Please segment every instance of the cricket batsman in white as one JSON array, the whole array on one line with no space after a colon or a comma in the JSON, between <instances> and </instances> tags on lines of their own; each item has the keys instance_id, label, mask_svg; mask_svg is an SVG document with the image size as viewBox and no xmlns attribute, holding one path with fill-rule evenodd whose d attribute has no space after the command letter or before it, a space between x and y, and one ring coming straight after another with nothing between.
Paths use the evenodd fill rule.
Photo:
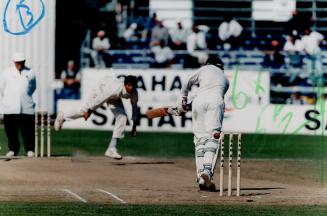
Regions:
<instances>
[{"instance_id":1,"label":"cricket batsman in white","mask_svg":"<svg viewBox=\"0 0 327 216\"><path fill-rule=\"evenodd\" d=\"M123 138L127 120L127 115L123 105L122 98L129 99L131 100L132 110L132 116L133 124L131 134L134 138L136 135L136 123L138 116L138 109L137 104L138 100L137 83L137 77L133 76L126 76L124 82L121 82L119 79L111 77L106 77L99 82L95 87L92 92L90 97L83 106L82 108L69 113L59 112L55 121L55 130L60 131L64 122L77 119L83 117L86 121L95 110L105 103L106 103L114 115L115 119L115 124L111 140L107 149L104 155L116 159L122 159L122 156L118 152L116 147L118 143L119 139Z\"/></svg>"},{"instance_id":2,"label":"cricket batsman in white","mask_svg":"<svg viewBox=\"0 0 327 216\"><path fill-rule=\"evenodd\" d=\"M224 96L227 91L230 83L224 73L224 66L222 61L218 56L214 55L207 59L206 64L188 78L185 83L183 83L181 91L182 97L180 106L180 112L187 111L188 100L187 102L188 93L193 85L199 85L198 91L192 102L192 120L194 137L197 180L200 190L207 190L212 191L216 190L213 180L214 171L220 144L219 140L220 136L225 108L224 100Z\"/></svg>"}]
</instances>

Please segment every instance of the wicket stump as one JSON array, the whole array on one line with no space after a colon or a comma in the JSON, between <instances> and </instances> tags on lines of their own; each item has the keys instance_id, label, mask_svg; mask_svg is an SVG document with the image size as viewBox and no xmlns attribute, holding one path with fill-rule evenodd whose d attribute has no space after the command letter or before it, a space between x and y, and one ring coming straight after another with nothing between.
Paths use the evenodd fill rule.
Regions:
<instances>
[{"instance_id":1,"label":"wicket stump","mask_svg":"<svg viewBox=\"0 0 327 216\"><path fill-rule=\"evenodd\" d=\"M46 133L47 153L47 158L51 157L51 117L50 112L44 111L39 111L35 113L35 157L41 156L39 157L43 158L44 156L45 134L45 130L46 128ZM40 131L40 135L39 137L39 133ZM40 127L37 126L41 125L40 126Z\"/></svg>"},{"instance_id":2,"label":"wicket stump","mask_svg":"<svg viewBox=\"0 0 327 216\"><path fill-rule=\"evenodd\" d=\"M229 133L229 156L228 177L228 183L227 194L228 196L232 196L232 192L233 162L233 137L234 137L233 133ZM238 141L237 156L237 160L236 181L236 196L240 196L241 178L241 142L242 134L238 132ZM224 140L225 136L223 132L221 135L220 142L221 146L219 147L221 148L220 155L220 196L224 196Z\"/></svg>"}]
</instances>

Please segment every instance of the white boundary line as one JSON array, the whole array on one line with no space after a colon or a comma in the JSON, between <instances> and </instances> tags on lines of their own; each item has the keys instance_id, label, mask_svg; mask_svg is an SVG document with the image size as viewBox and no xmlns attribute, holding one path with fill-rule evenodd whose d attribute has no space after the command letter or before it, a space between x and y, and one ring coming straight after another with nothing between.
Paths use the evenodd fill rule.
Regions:
<instances>
[{"instance_id":1,"label":"white boundary line","mask_svg":"<svg viewBox=\"0 0 327 216\"><path fill-rule=\"evenodd\" d=\"M82 202L87 203L87 200L83 198L77 194L68 189L63 189L63 191L71 195Z\"/></svg>"},{"instance_id":2,"label":"white boundary line","mask_svg":"<svg viewBox=\"0 0 327 216\"><path fill-rule=\"evenodd\" d=\"M112 193L109 192L102 189L96 189L97 191L107 194L111 196L117 200L124 204L128 203L118 197Z\"/></svg>"}]
</instances>

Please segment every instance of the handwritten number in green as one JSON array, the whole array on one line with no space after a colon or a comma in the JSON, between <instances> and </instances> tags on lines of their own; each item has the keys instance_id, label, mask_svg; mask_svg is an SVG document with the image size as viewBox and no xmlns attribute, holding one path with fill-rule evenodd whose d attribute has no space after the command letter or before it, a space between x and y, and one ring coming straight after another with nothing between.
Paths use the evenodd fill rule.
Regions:
<instances>
[{"instance_id":1,"label":"handwritten number in green","mask_svg":"<svg viewBox=\"0 0 327 216\"><path fill-rule=\"evenodd\" d=\"M259 70L259 71L255 85L255 92L258 96L260 93L261 92L266 92L265 88L263 88L265 87L261 85L262 75L262 69Z\"/></svg>"},{"instance_id":2,"label":"handwritten number in green","mask_svg":"<svg viewBox=\"0 0 327 216\"><path fill-rule=\"evenodd\" d=\"M245 108L249 102L249 97L245 92L241 92L243 91L237 93L236 90L237 83L237 79L239 71L239 65L236 69L233 79L232 93L232 97L231 99L232 103L235 108L240 110Z\"/></svg>"}]
</instances>

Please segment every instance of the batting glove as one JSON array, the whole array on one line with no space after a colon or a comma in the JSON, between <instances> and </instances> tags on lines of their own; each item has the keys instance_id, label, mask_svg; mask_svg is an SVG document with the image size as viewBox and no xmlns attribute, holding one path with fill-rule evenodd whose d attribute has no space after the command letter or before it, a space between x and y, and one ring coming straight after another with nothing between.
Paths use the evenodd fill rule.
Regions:
<instances>
[{"instance_id":1,"label":"batting glove","mask_svg":"<svg viewBox=\"0 0 327 216\"><path fill-rule=\"evenodd\" d=\"M183 112L187 112L187 96L182 96L182 97L178 105L177 106L178 111L182 113Z\"/></svg>"}]
</instances>

